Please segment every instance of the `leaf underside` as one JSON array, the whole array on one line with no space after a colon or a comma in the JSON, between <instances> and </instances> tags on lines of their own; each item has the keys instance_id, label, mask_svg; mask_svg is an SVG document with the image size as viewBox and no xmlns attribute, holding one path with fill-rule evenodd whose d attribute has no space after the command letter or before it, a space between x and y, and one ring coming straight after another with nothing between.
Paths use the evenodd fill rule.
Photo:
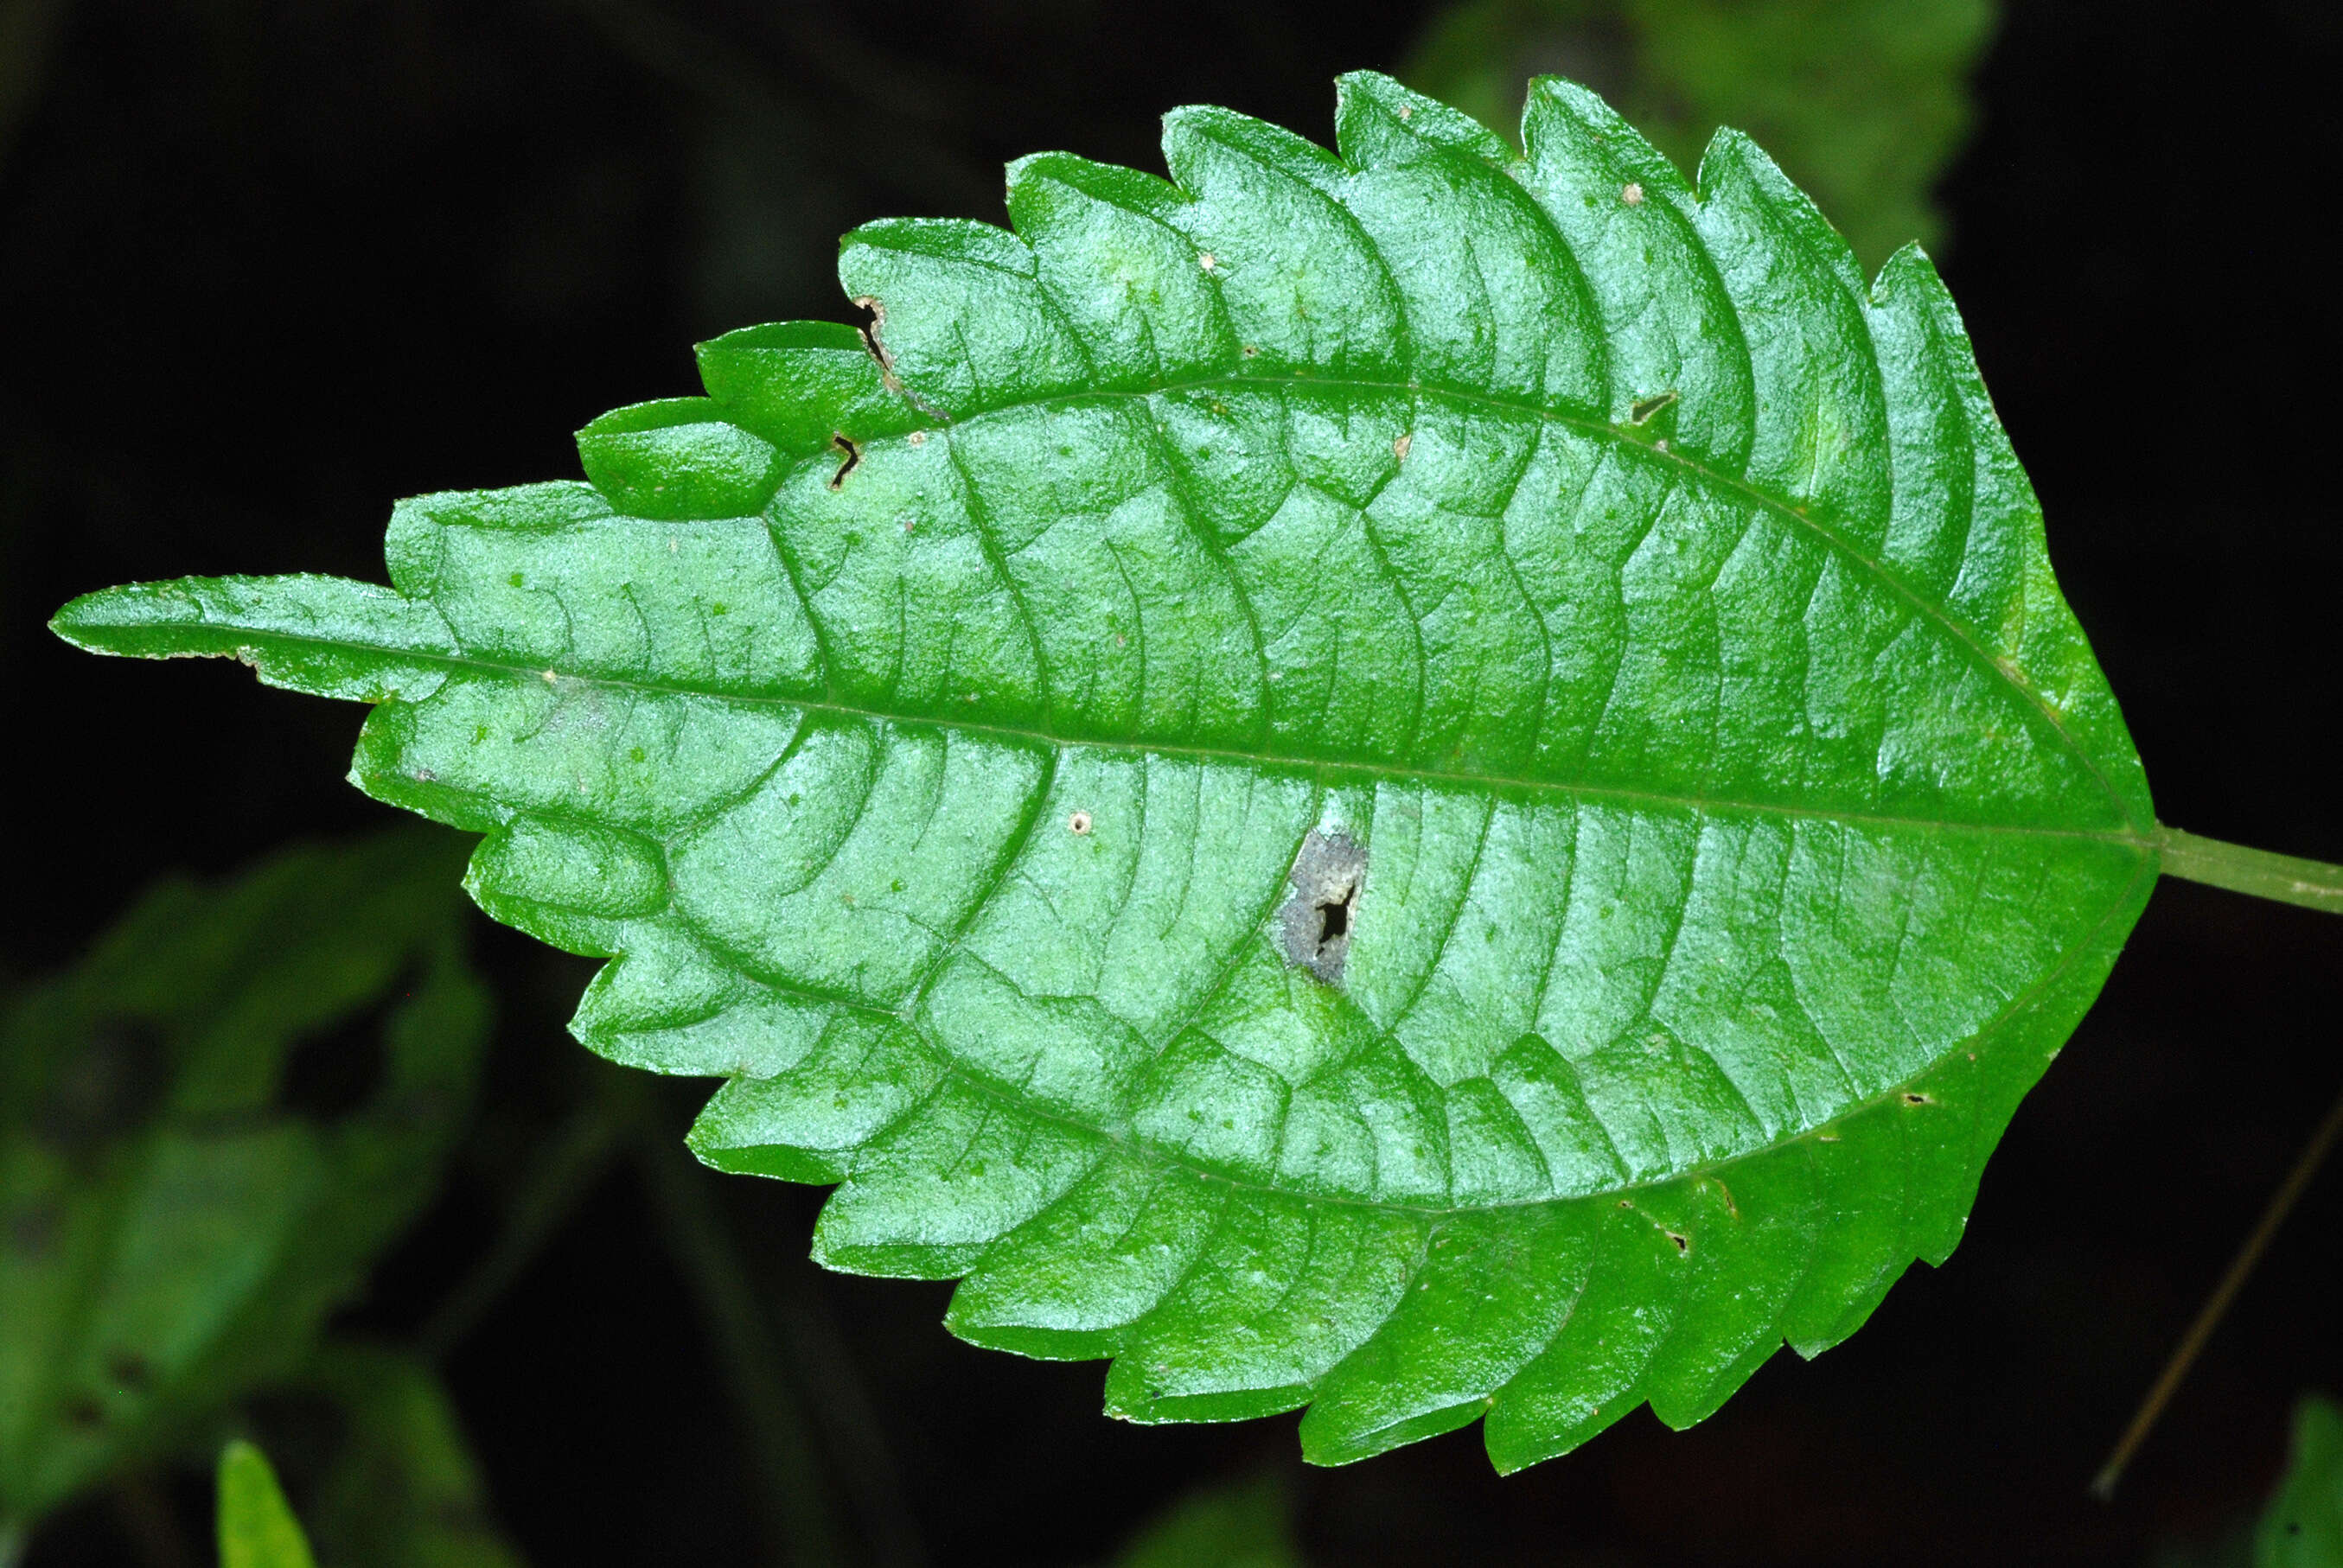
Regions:
<instances>
[{"instance_id":1,"label":"leaf underside","mask_svg":"<svg viewBox=\"0 0 2343 1568\"><path fill-rule=\"evenodd\" d=\"M839 1186L814 1238L832 1268L961 1282L947 1321L965 1339L1041 1357L1110 1357L1108 1410L1133 1421L1234 1419L1300 1408L1305 1454L1341 1462L1481 1418L1501 1470L1564 1452L1643 1402L1676 1426L1709 1414L1785 1340L1810 1355L1855 1330L1912 1258L1944 1259L2005 1121L2095 996L2156 875L2148 792L2114 701L2049 572L2038 509L1987 402L1955 310L1924 255L1906 248L1866 287L1845 244L1745 137L1720 133L1694 188L1591 93L1550 78L1532 92L1521 158L1485 128L1379 75L1342 81L1337 156L1262 123L1202 107L1167 117L1168 182L1054 154L1011 166L1009 232L967 222L887 221L846 236L840 275L872 327L758 327L701 347L709 397L620 409L579 436L589 482L422 498L393 516L389 589L324 578L199 579L111 590L67 607L59 631L105 652L239 656L274 684L374 702L351 777L374 797L483 834L468 884L489 913L568 950L609 956L574 1025L596 1051L656 1071L727 1076L691 1139L720 1168Z\"/></svg>"}]
</instances>

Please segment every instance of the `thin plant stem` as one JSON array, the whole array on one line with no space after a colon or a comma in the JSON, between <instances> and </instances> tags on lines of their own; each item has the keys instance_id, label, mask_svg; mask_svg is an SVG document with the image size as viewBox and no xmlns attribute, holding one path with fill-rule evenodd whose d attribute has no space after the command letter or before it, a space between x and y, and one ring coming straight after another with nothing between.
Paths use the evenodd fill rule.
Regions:
<instances>
[{"instance_id":1,"label":"thin plant stem","mask_svg":"<svg viewBox=\"0 0 2343 1568\"><path fill-rule=\"evenodd\" d=\"M504 1225L491 1250L433 1312L417 1337L416 1352L433 1364L443 1361L471 1332L484 1314L525 1270L568 1217L610 1157L618 1141L624 1115L608 1095L597 1092L578 1108L541 1151L508 1211Z\"/></svg>"},{"instance_id":2,"label":"thin plant stem","mask_svg":"<svg viewBox=\"0 0 2343 1568\"><path fill-rule=\"evenodd\" d=\"M2111 1499L2123 1473L2185 1378L2288 1215L2343 1132L2343 1096L2338 1096L2280 1186L2275 1191L2218 1283L2147 1393L2116 1447L2092 1483L2091 1493L2104 1502Z\"/></svg>"},{"instance_id":3,"label":"thin plant stem","mask_svg":"<svg viewBox=\"0 0 2343 1568\"><path fill-rule=\"evenodd\" d=\"M782 1362L749 1279L706 1187L707 1173L644 1115L631 1124L633 1150L668 1241L709 1325L716 1351L752 1441L772 1541L788 1561L803 1568L845 1563L844 1538L829 1504L805 1412L782 1369Z\"/></svg>"},{"instance_id":4,"label":"thin plant stem","mask_svg":"<svg viewBox=\"0 0 2343 1568\"><path fill-rule=\"evenodd\" d=\"M2157 832L2161 868L2165 873L2253 896L2333 913L2343 913L2343 866L2255 849L2163 827Z\"/></svg>"}]
</instances>

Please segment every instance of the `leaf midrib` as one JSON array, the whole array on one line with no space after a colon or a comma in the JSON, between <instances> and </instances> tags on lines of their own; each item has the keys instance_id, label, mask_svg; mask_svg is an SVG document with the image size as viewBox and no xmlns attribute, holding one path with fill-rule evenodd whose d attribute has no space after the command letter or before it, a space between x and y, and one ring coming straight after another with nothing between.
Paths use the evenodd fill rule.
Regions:
<instances>
[{"instance_id":1,"label":"leaf midrib","mask_svg":"<svg viewBox=\"0 0 2343 1568\"><path fill-rule=\"evenodd\" d=\"M514 661L269 629L254 633L258 639L493 674L524 684L568 685L795 709L860 720L962 731L1038 747L1127 751L1239 764L1313 776L1357 775L1531 795L1568 795L1715 815L1739 814L1956 833L2107 843L2153 851L2158 839L2129 828L2097 829L1908 816L1635 789L1624 787L1411 768L1393 764L1263 755L1236 749L1148 739L1074 737L949 716L892 712L825 699L735 691L637 678L579 674ZM206 649L151 656L165 658L227 657ZM424 702L392 692L385 701ZM221 629L245 629L229 623L212 622Z\"/></svg>"}]
</instances>

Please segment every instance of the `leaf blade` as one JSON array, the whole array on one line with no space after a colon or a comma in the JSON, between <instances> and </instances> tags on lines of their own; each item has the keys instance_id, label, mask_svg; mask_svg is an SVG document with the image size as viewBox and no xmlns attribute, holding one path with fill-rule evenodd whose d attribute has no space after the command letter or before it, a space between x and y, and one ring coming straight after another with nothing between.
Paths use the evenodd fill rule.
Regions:
<instances>
[{"instance_id":1,"label":"leaf blade","mask_svg":"<svg viewBox=\"0 0 2343 1568\"><path fill-rule=\"evenodd\" d=\"M578 1016L579 1038L622 1061L732 1076L692 1135L711 1163L840 1186L815 1239L832 1267L969 1280L950 1322L971 1339L1041 1354L1112 1354L1108 1407L1131 1420L1226 1419L1310 1403L1304 1451L1340 1462L1478 1416L1502 1468L1558 1453L1643 1399L1679 1425L1706 1415L1785 1337L1811 1354L1853 1331L1910 1258L1948 1252L1993 1138L2095 993L2156 875L2157 838L2137 753L2047 568L2038 518L1932 268L1906 252L1867 290L1828 226L1746 140L1720 136L1695 190L1592 94L1551 82L1533 92L1526 161L1393 82L1344 79L1337 154L1223 111L1182 111L1166 129L1173 186L1052 156L1019 165L1011 233L958 222L872 225L847 239L841 276L873 309L870 364L893 410L823 359L799 410L773 382L839 339L779 328L709 356L716 405L650 405L588 428L600 493L575 486L407 502L393 525L393 581L450 629L444 652L394 626L381 656L439 682L369 719L353 779L377 798L488 833L467 883L490 913L569 950L614 957ZM782 445L762 518L681 515L744 507L742 446L705 433L730 407ZM1596 1320L1643 1304L1667 1320L1635 1352L1591 1357L1572 1327L1580 1297ZM127 646L105 599L68 608L65 635ZM1526 1260L1493 1295L1461 1256ZM1477 292L1433 286L1470 260Z\"/></svg>"}]
</instances>

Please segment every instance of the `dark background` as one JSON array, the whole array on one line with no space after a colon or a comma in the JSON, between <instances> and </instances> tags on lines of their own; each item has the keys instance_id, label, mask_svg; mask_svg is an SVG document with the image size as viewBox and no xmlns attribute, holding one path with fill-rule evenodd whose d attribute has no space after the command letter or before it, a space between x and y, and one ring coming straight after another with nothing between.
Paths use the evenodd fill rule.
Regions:
<instances>
[{"instance_id":1,"label":"dark background","mask_svg":"<svg viewBox=\"0 0 2343 1568\"><path fill-rule=\"evenodd\" d=\"M350 834L384 817L342 782L357 710L261 689L233 668L90 659L41 625L73 593L136 578L300 568L378 578L381 528L395 497L576 473L568 433L608 407L694 389L689 344L750 319L845 315L830 267L837 232L897 212L1000 217L1000 162L1051 146L1155 168L1155 116L1180 102L1217 101L1330 140L1333 74L1399 61L1424 8L1354 0L1331 23L1265 0L994 0L952 7L498 0L87 0L69 7L32 109L0 152L1 976L63 964L156 871L223 871L294 835ZM2343 1168L2318 1181L2109 1507L2084 1488L2132 1405L2343 1080L2343 928L2328 918L2167 882L2076 1040L2024 1108L1986 1174L1966 1243L1942 1271L1917 1265L1861 1334L1810 1366L1783 1353L1709 1423L1677 1436L1639 1412L1576 1454L1501 1482L1470 1429L1339 1472L1303 1471L1288 1419L1223 1428L1131 1428L1098 1416L1100 1366L1037 1364L960 1345L937 1325L949 1287L843 1279L804 1261L816 1191L711 1175L810 1398L871 1422L823 1451L854 1519L892 1506L931 1563L1094 1561L1182 1488L1270 1465L1292 1475L1308 1550L1319 1563L2147 1563L2158 1544L2207 1537L2254 1505L2277 1473L2297 1392L2343 1388L2336 1270ZM2328 225L2343 172L2343 14L2327 4L2016 2L1978 78L1979 131L1943 191L1953 238L1943 260L2005 418L2046 502L2054 559L2130 717L2167 821L2273 849L2343 860L2330 732L2343 704L2335 429L2343 316ZM657 1240L642 1183L615 1165L447 1367L505 1523L538 1564L758 1561L752 1464L687 1288ZM505 1017L483 1130L437 1207L353 1316L377 1333L410 1332L479 1251L512 1153L575 1101L589 1066L559 1027L589 969L479 923ZM33 1565L126 1560L110 1516L86 1509L41 1538ZM679 1135L702 1090L684 1084L656 1102Z\"/></svg>"}]
</instances>

